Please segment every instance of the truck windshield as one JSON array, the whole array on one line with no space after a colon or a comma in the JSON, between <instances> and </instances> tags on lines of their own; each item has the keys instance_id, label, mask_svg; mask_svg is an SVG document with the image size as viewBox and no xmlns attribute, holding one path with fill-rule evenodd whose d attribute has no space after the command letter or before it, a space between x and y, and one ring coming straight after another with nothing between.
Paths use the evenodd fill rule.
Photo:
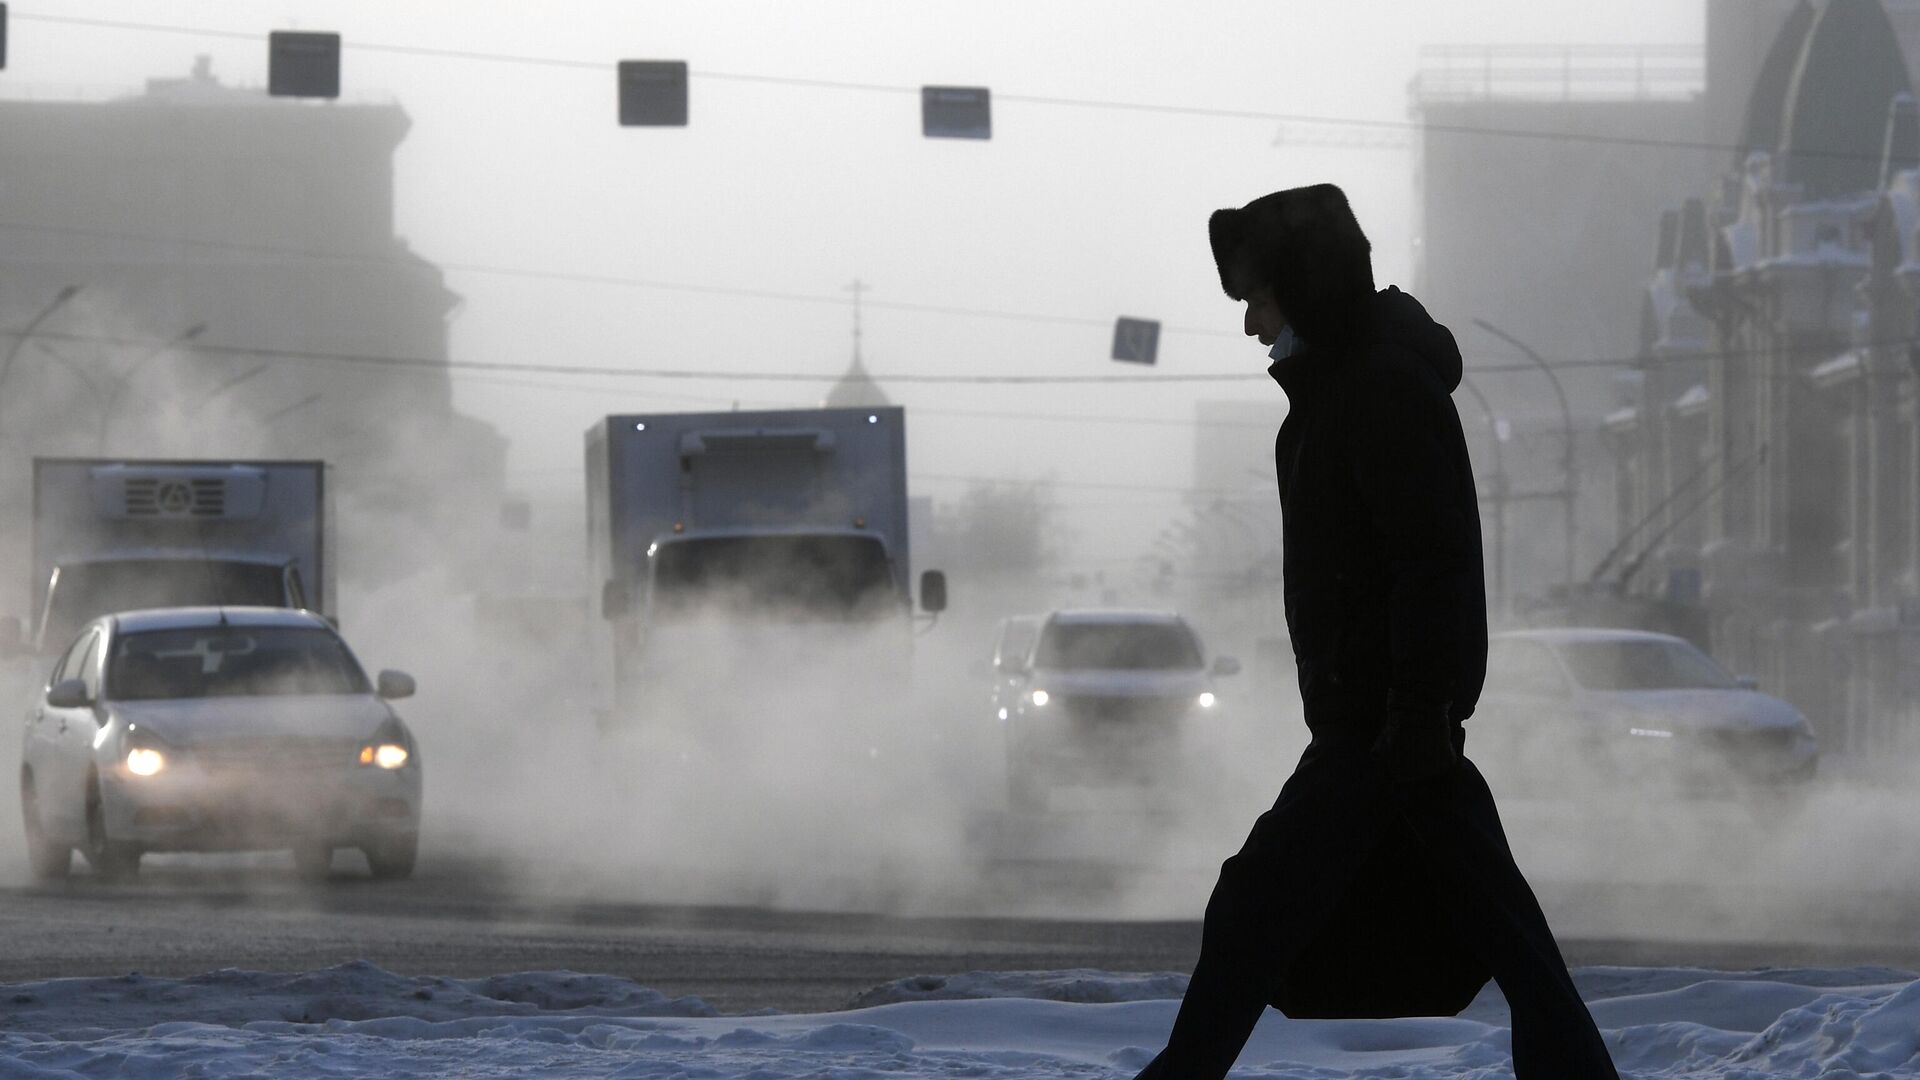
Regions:
<instances>
[{"instance_id":1,"label":"truck windshield","mask_svg":"<svg viewBox=\"0 0 1920 1080\"><path fill-rule=\"evenodd\" d=\"M1620 640L1566 643L1558 648L1580 685L1590 690L1614 691L1689 689L1735 689L1738 683L1706 655L1688 643L1658 640Z\"/></svg>"},{"instance_id":2,"label":"truck windshield","mask_svg":"<svg viewBox=\"0 0 1920 1080\"><path fill-rule=\"evenodd\" d=\"M660 544L651 556L652 603L661 616L684 616L708 610L728 615L760 616L785 621L866 621L885 617L896 608L891 564L884 544L875 536L782 536L697 537Z\"/></svg>"},{"instance_id":3,"label":"truck windshield","mask_svg":"<svg viewBox=\"0 0 1920 1080\"><path fill-rule=\"evenodd\" d=\"M128 633L117 639L106 670L106 697L110 700L185 699L215 697L370 693L368 679L343 643L329 631L291 627L213 627Z\"/></svg>"},{"instance_id":4,"label":"truck windshield","mask_svg":"<svg viewBox=\"0 0 1920 1080\"><path fill-rule=\"evenodd\" d=\"M63 565L55 570L48 595L45 624L39 640L46 642L69 641L87 621L102 615L141 609L186 606L286 606L284 568L275 565L234 561L185 559L133 559Z\"/></svg>"},{"instance_id":5,"label":"truck windshield","mask_svg":"<svg viewBox=\"0 0 1920 1080\"><path fill-rule=\"evenodd\" d=\"M1056 670L1109 669L1152 670L1196 669L1203 666L1200 649L1191 630L1182 623L1053 623L1044 632L1036 652L1034 667Z\"/></svg>"}]
</instances>

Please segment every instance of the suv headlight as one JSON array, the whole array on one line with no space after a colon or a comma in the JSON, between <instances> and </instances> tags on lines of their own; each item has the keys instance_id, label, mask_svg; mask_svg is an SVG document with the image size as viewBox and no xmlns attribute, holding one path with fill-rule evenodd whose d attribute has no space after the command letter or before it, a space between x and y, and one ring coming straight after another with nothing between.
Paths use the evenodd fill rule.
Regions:
<instances>
[{"instance_id":1,"label":"suv headlight","mask_svg":"<svg viewBox=\"0 0 1920 1080\"><path fill-rule=\"evenodd\" d=\"M1217 696L1211 691L1202 691L1197 698L1197 703L1201 709L1212 709L1217 703Z\"/></svg>"},{"instance_id":2,"label":"suv headlight","mask_svg":"<svg viewBox=\"0 0 1920 1080\"><path fill-rule=\"evenodd\" d=\"M1034 689L1029 692L1028 697L1030 703L1036 707L1045 707L1050 700L1051 696L1045 689Z\"/></svg>"}]
</instances>

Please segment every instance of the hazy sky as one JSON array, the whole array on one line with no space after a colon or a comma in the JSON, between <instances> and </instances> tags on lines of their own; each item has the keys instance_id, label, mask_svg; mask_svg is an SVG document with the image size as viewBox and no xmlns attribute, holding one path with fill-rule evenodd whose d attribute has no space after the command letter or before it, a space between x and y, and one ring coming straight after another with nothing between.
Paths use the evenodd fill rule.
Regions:
<instances>
[{"instance_id":1,"label":"hazy sky","mask_svg":"<svg viewBox=\"0 0 1920 1080\"><path fill-rule=\"evenodd\" d=\"M825 79L911 88L927 83L986 84L997 93L1404 121L1419 46L1430 43L1696 43L1703 31L1699 0L1175 3L800 0L534 3L337 0L15 0L6 84L50 96L137 90L149 76L183 76L203 52L228 84L264 84L265 45L227 37L35 23L36 12L255 34L298 27L345 34L347 97L398 100L414 121L397 157L397 231L434 261L836 297L858 275L876 302L941 305L1096 320L1129 313L1225 335L1172 331L1162 340L1162 373L1262 369L1259 346L1237 337L1239 311L1219 294L1203 237L1206 213L1280 187L1331 179L1345 186L1373 240L1382 284L1409 277L1415 153L1401 149L1302 146L1301 138L1355 133L1309 126L1268 121L999 101L990 143L921 138L916 93L781 86L715 74ZM1191 475L1191 428L994 417L1008 412L1189 421L1195 398L1258 394L1279 403L1269 384L1216 386L901 386L888 389L908 410L917 492L958 495L961 476L1056 477L1089 561L1130 559L1178 510L1172 494L1075 487L1082 483L1181 485ZM849 315L843 306L454 272L448 281L466 300L453 319L453 355L459 360L837 373L849 355ZM606 412L817 403L821 384L460 376L456 400L512 437L513 484L536 494L576 491L582 430ZM874 372L1112 372L1106 327L871 309L867 316L866 358ZM689 129L621 129L614 124L614 60L685 58L694 71ZM588 62L594 69L350 50L355 41Z\"/></svg>"}]
</instances>

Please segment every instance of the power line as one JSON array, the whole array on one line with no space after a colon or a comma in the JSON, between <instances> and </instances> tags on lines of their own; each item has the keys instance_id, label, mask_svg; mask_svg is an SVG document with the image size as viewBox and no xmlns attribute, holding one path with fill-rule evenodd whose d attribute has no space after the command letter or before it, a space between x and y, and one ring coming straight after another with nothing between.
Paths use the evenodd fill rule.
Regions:
<instances>
[{"instance_id":1,"label":"power line","mask_svg":"<svg viewBox=\"0 0 1920 1080\"><path fill-rule=\"evenodd\" d=\"M1426 134L1470 135L1656 149L1694 150L1717 153L1740 152L1750 148L1742 145L1702 140L1677 140L1625 135L1562 132L1415 121L1332 116L1263 110L995 92L996 101L1053 107L1119 111L1160 115L1304 124ZM612 62L475 50L465 50L345 39L342 49L386 54L576 70L611 71ZM689 78L906 96L920 93L923 87L860 81L689 69ZM120 20L15 12L12 17L21 21L264 42L264 33ZM1880 155L1797 147L1794 154L1804 157L1878 161Z\"/></svg>"},{"instance_id":2,"label":"power line","mask_svg":"<svg viewBox=\"0 0 1920 1080\"><path fill-rule=\"evenodd\" d=\"M197 354L330 362L388 368L579 376L595 376L676 381L836 383L843 374L755 370L701 370L598 365L471 361L276 347L220 345L40 330L30 336L42 339L128 348L162 347ZM1256 382L1270 379L1266 372L1208 372L1204 373L1075 375L884 373L872 373L875 382L940 385L1083 385L1184 384ZM1650 363L1646 356L1561 359L1549 363L1555 369L1644 367ZM1774 356L1819 356L1866 348L1916 346L1920 338L1911 336L1857 344L1842 350L1820 347L1771 351ZM1464 369L1467 374L1538 371L1534 364L1517 362L1473 365ZM1752 359L1756 353L1744 350L1690 353L1687 360ZM28 337L23 331L0 329L0 337Z\"/></svg>"},{"instance_id":3,"label":"power line","mask_svg":"<svg viewBox=\"0 0 1920 1080\"><path fill-rule=\"evenodd\" d=\"M98 229L88 227L0 221L0 230L121 240L245 253L296 257L304 259L415 268L433 268L455 272L721 296L844 306L850 302L841 296L680 282L584 272L533 269L491 264L406 259L366 253L316 251L311 249ZM1111 329L1111 319L885 300L863 300L866 307L905 312ZM1202 327L1163 326L1163 332L1201 336L1235 337L1234 332Z\"/></svg>"}]
</instances>

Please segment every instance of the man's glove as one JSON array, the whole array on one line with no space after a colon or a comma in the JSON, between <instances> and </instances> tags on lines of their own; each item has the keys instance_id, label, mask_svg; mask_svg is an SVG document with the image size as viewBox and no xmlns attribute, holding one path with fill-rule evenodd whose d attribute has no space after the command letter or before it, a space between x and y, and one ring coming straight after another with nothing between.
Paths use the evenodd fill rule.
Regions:
<instances>
[{"instance_id":1,"label":"man's glove","mask_svg":"<svg viewBox=\"0 0 1920 1080\"><path fill-rule=\"evenodd\" d=\"M1454 743L1446 704L1417 706L1397 702L1389 704L1386 721L1371 748L1372 754L1382 762L1391 779L1400 784L1437 779L1450 773L1458 764L1459 759Z\"/></svg>"}]
</instances>

